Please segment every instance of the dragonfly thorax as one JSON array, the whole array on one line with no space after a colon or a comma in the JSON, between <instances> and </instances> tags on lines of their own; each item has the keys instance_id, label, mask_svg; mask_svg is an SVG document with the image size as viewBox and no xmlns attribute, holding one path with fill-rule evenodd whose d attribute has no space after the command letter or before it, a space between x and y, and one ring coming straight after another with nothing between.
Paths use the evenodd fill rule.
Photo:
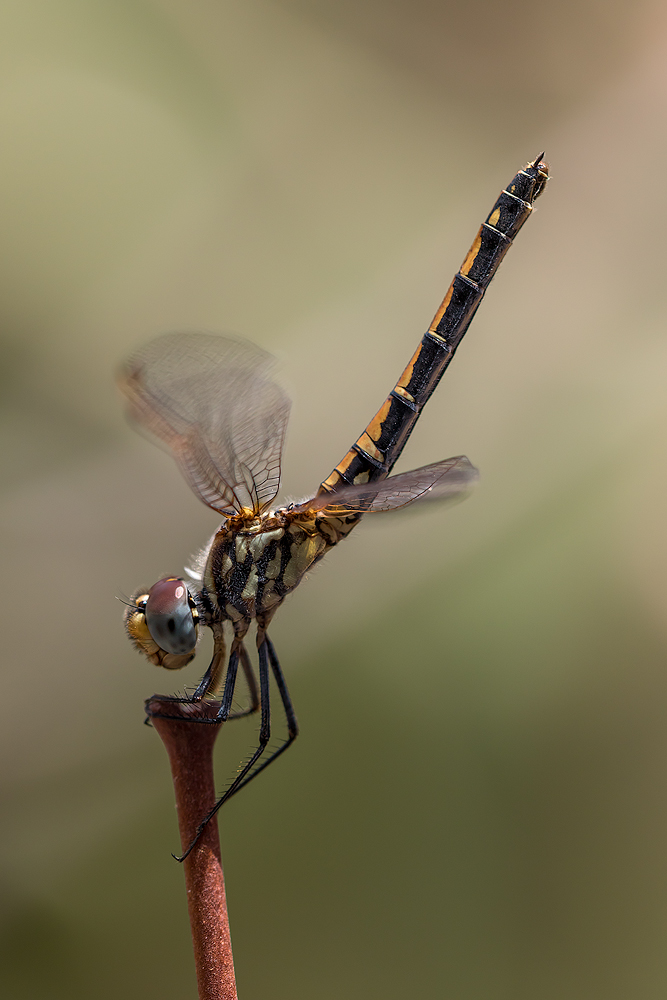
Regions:
<instances>
[{"instance_id":1,"label":"dragonfly thorax","mask_svg":"<svg viewBox=\"0 0 667 1000\"><path fill-rule=\"evenodd\" d=\"M201 605L210 622L229 620L234 623L236 634L244 634L252 620L256 618L264 628L282 601L298 584L310 567L322 557L327 550L339 540L340 535L314 513L305 514L282 508L270 514L255 516L250 520L241 513L225 521L211 541L206 559L201 590L199 594Z\"/></svg>"}]
</instances>

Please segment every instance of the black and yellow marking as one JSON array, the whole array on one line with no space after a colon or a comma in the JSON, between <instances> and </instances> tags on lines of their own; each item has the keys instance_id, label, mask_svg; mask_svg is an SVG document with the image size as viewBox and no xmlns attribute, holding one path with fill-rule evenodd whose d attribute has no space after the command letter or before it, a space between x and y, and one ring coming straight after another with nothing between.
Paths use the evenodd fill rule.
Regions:
<instances>
[{"instance_id":1,"label":"black and yellow marking","mask_svg":"<svg viewBox=\"0 0 667 1000\"><path fill-rule=\"evenodd\" d=\"M301 513L283 508L272 514L257 516L245 530L224 523L212 541L206 565L204 591L213 610L208 621L232 621L236 637L243 638L253 619L261 620L265 628L282 600L298 585L305 573L345 534L313 513Z\"/></svg>"},{"instance_id":2,"label":"black and yellow marking","mask_svg":"<svg viewBox=\"0 0 667 1000\"><path fill-rule=\"evenodd\" d=\"M335 491L340 485L363 483L386 478L397 460L423 408L439 382L469 326L485 292L516 235L531 213L533 203L543 190L548 178L548 166L539 157L517 174L501 194L480 229L459 271L455 276L435 316L412 359L378 412L344 458L320 487L319 493Z\"/></svg>"}]
</instances>

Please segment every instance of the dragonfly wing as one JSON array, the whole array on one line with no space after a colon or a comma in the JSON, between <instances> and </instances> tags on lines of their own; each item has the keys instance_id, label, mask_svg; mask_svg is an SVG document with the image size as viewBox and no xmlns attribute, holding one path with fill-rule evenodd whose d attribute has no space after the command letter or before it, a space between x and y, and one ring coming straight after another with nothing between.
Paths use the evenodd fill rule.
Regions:
<instances>
[{"instance_id":1,"label":"dragonfly wing","mask_svg":"<svg viewBox=\"0 0 667 1000\"><path fill-rule=\"evenodd\" d=\"M356 513L369 513L395 510L421 500L459 500L466 496L478 478L478 471L465 456L459 456L394 476L378 482L344 487L331 493L322 493L296 507L300 511L318 511L324 516L338 517Z\"/></svg>"},{"instance_id":2,"label":"dragonfly wing","mask_svg":"<svg viewBox=\"0 0 667 1000\"><path fill-rule=\"evenodd\" d=\"M247 506L258 513L271 503L279 489L281 453L290 406L289 398L270 376L271 356L248 342L206 334L163 334L130 357L119 372L119 384L127 402L128 417L137 429L165 445L175 458L191 488L207 505L226 516Z\"/></svg>"}]
</instances>

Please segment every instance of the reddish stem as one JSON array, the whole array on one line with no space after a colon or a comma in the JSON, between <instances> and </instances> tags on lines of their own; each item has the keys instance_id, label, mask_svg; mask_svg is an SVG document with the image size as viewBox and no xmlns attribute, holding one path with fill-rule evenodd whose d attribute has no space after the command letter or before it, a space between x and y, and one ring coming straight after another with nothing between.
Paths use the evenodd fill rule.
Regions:
<instances>
[{"instance_id":1,"label":"reddish stem","mask_svg":"<svg viewBox=\"0 0 667 1000\"><path fill-rule=\"evenodd\" d=\"M208 822L196 845L183 863L199 994L200 1000L237 1000L237 996L217 819ZM219 705L212 703L179 702L156 695L146 703L146 710L168 753L174 786L182 850L186 850L194 838L198 825L215 804L212 750L222 726L198 723L194 718L214 718ZM160 715L179 716L166 719Z\"/></svg>"}]
</instances>

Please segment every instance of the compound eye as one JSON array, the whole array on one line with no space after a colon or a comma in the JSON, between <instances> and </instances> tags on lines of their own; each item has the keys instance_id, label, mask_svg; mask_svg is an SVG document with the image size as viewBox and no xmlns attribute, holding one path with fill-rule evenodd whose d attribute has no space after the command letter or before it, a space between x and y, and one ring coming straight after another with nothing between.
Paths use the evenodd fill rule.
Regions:
<instances>
[{"instance_id":1,"label":"compound eye","mask_svg":"<svg viewBox=\"0 0 667 1000\"><path fill-rule=\"evenodd\" d=\"M183 581L177 578L166 578L155 584L149 591L145 607L146 624L153 640L162 650L175 655L184 655L192 652L195 648L197 640L197 628L186 585Z\"/></svg>"}]
</instances>

